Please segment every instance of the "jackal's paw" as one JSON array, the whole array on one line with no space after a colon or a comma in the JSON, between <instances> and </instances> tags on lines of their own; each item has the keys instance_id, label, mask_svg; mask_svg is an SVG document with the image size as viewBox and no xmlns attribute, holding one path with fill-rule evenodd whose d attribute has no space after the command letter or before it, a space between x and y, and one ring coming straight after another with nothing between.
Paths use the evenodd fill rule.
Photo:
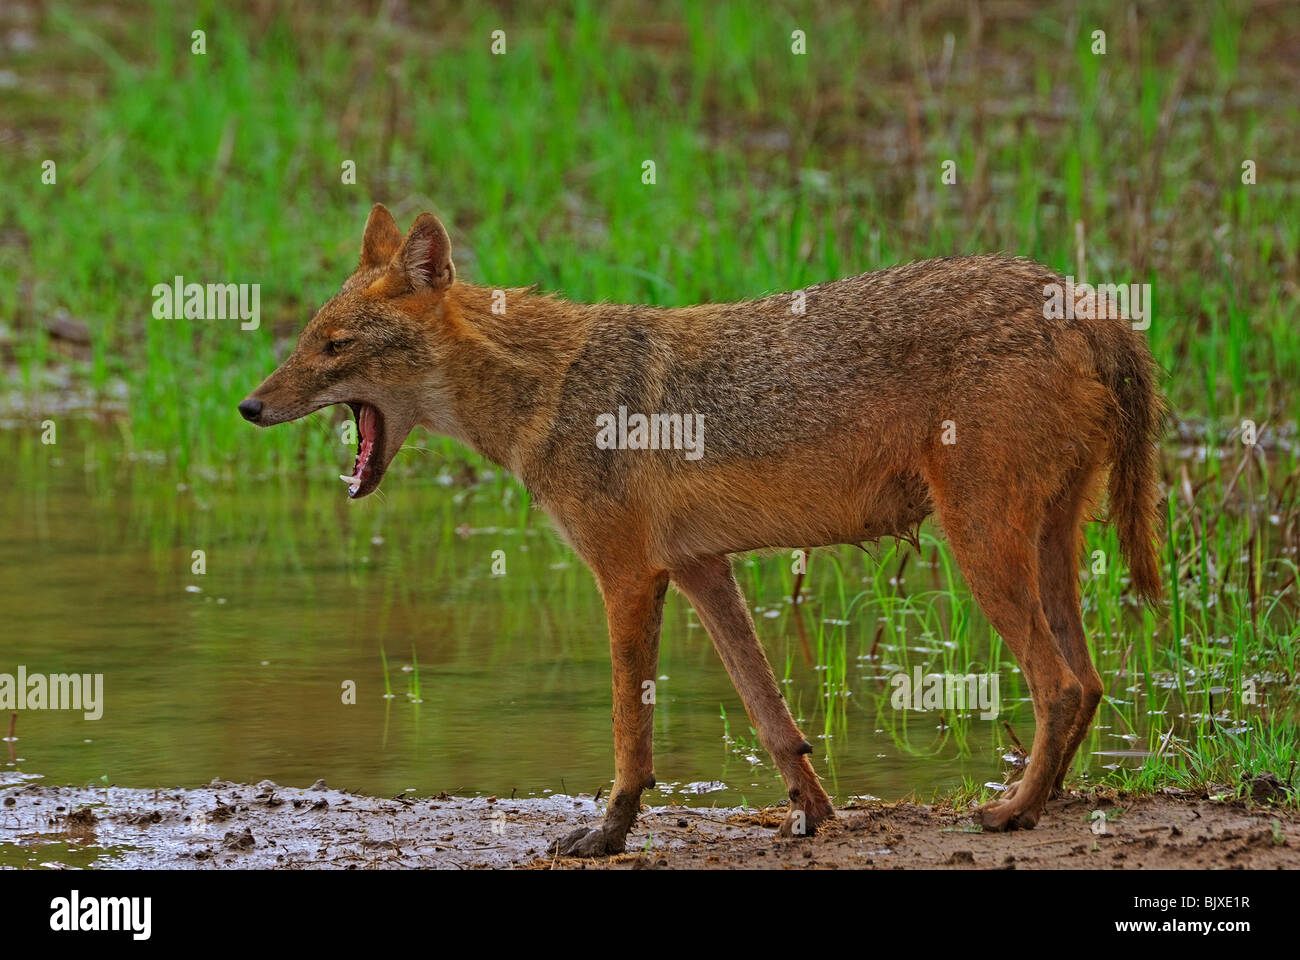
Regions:
<instances>
[{"instance_id":1,"label":"jackal's paw","mask_svg":"<svg viewBox=\"0 0 1300 960\"><path fill-rule=\"evenodd\" d=\"M592 858L606 856L623 852L624 848L624 837L612 835L602 827L594 828L580 827L552 843L548 849L548 855L554 857L579 857Z\"/></svg>"},{"instance_id":2,"label":"jackal's paw","mask_svg":"<svg viewBox=\"0 0 1300 960\"><path fill-rule=\"evenodd\" d=\"M975 810L975 818L985 830L993 832L1016 829L1031 829L1037 824L1041 811L1040 807L1020 804L1011 799L999 799L982 805Z\"/></svg>"},{"instance_id":3,"label":"jackal's paw","mask_svg":"<svg viewBox=\"0 0 1300 960\"><path fill-rule=\"evenodd\" d=\"M826 803L814 806L811 810L805 810L797 807L793 808L788 812L779 829L780 836L788 838L809 837L815 835L818 826L835 816L830 804Z\"/></svg>"}]
</instances>

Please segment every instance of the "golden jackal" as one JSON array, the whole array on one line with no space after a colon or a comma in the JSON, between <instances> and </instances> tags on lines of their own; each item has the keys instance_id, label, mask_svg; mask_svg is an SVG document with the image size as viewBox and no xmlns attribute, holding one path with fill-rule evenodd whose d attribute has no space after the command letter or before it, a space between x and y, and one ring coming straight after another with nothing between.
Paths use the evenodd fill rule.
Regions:
<instances>
[{"instance_id":1,"label":"golden jackal","mask_svg":"<svg viewBox=\"0 0 1300 960\"><path fill-rule=\"evenodd\" d=\"M1045 287L1062 279L1034 261L990 256L947 258L914 263L753 301L679 308L572 303L525 289L495 291L456 280L447 232L433 215L420 214L405 239L387 209L376 204L365 226L359 267L307 325L292 355L238 406L245 419L262 426L293 420L332 404L349 404L360 427L356 467L345 479L352 498L372 493L408 433L417 425L454 438L515 473L594 573L606 602L613 667L615 782L603 823L557 841L561 854L594 855L620 851L652 776L653 705L642 700L643 682L655 679L663 602L670 580L690 599L787 785L792 805L783 832L810 832L833 812L756 635L727 555L762 548L806 548L904 534L934 512L981 609L1015 654L1031 688L1036 727L1030 760L1022 780L977 813L986 828L1031 827L1065 775L1103 693L1081 622L1077 570L1084 519L1108 467L1110 509L1137 593L1155 601L1161 589L1153 531L1156 503L1155 446L1163 415L1148 346L1124 319L1046 319ZM675 415L695 425L699 457L674 447ZM645 415L663 414L648 438Z\"/></svg>"}]
</instances>

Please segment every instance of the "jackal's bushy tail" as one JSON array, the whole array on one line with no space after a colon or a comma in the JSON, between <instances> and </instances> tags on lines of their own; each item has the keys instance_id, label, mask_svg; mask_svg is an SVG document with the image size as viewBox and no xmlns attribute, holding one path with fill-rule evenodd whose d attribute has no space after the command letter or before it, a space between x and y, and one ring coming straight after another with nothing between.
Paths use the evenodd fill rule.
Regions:
<instances>
[{"instance_id":1,"label":"jackal's bushy tail","mask_svg":"<svg viewBox=\"0 0 1300 960\"><path fill-rule=\"evenodd\" d=\"M1098 343L1097 361L1102 380L1113 396L1119 417L1111 442L1109 490L1110 516L1117 529L1120 545L1129 565L1134 590L1151 603L1157 602L1163 593L1156 538L1158 489L1156 460L1159 440L1165 421L1165 407L1155 382L1156 368L1143 336L1125 326L1115 328L1104 346Z\"/></svg>"}]
</instances>

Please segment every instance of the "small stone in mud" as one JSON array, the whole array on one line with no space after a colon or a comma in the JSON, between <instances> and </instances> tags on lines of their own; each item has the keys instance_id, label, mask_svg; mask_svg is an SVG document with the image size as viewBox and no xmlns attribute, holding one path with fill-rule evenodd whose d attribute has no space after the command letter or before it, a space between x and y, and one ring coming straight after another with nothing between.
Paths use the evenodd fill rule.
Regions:
<instances>
[{"instance_id":1,"label":"small stone in mud","mask_svg":"<svg viewBox=\"0 0 1300 960\"><path fill-rule=\"evenodd\" d=\"M959 850L953 852L948 861L948 865L974 865L974 860L973 853L968 850Z\"/></svg>"},{"instance_id":2,"label":"small stone in mud","mask_svg":"<svg viewBox=\"0 0 1300 960\"><path fill-rule=\"evenodd\" d=\"M327 809L329 805L327 800L325 798L321 798L311 806L311 811L319 811Z\"/></svg>"},{"instance_id":3,"label":"small stone in mud","mask_svg":"<svg viewBox=\"0 0 1300 960\"><path fill-rule=\"evenodd\" d=\"M4 800L4 806L12 806L16 804L15 798L11 797L6 797Z\"/></svg>"},{"instance_id":4,"label":"small stone in mud","mask_svg":"<svg viewBox=\"0 0 1300 960\"><path fill-rule=\"evenodd\" d=\"M223 841L227 849L245 850L253 848L256 844L255 838L253 836L250 829L246 827L241 833L230 831L225 834Z\"/></svg>"},{"instance_id":5,"label":"small stone in mud","mask_svg":"<svg viewBox=\"0 0 1300 960\"><path fill-rule=\"evenodd\" d=\"M94 825L98 819L91 808L87 807L81 807L68 814L65 819L69 825L86 827Z\"/></svg>"},{"instance_id":6,"label":"small stone in mud","mask_svg":"<svg viewBox=\"0 0 1300 960\"><path fill-rule=\"evenodd\" d=\"M1270 772L1264 772L1252 777L1246 774L1242 774L1242 782L1247 785L1252 799L1261 802L1271 800L1285 800L1289 787L1274 774Z\"/></svg>"},{"instance_id":7,"label":"small stone in mud","mask_svg":"<svg viewBox=\"0 0 1300 960\"><path fill-rule=\"evenodd\" d=\"M687 820L683 818L677 820L677 826L680 828L687 828L688 824Z\"/></svg>"}]
</instances>

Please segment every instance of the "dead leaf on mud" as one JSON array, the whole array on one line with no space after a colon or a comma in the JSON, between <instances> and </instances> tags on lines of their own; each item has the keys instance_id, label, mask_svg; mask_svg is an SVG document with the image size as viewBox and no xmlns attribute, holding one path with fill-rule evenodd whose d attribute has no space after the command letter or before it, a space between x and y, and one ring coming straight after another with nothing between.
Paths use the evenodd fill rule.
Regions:
<instances>
[{"instance_id":1,"label":"dead leaf on mud","mask_svg":"<svg viewBox=\"0 0 1300 960\"><path fill-rule=\"evenodd\" d=\"M731 825L740 826L756 826L765 828L778 829L784 822L788 808L784 806L766 807L756 811L742 810L728 816L724 822Z\"/></svg>"}]
</instances>

